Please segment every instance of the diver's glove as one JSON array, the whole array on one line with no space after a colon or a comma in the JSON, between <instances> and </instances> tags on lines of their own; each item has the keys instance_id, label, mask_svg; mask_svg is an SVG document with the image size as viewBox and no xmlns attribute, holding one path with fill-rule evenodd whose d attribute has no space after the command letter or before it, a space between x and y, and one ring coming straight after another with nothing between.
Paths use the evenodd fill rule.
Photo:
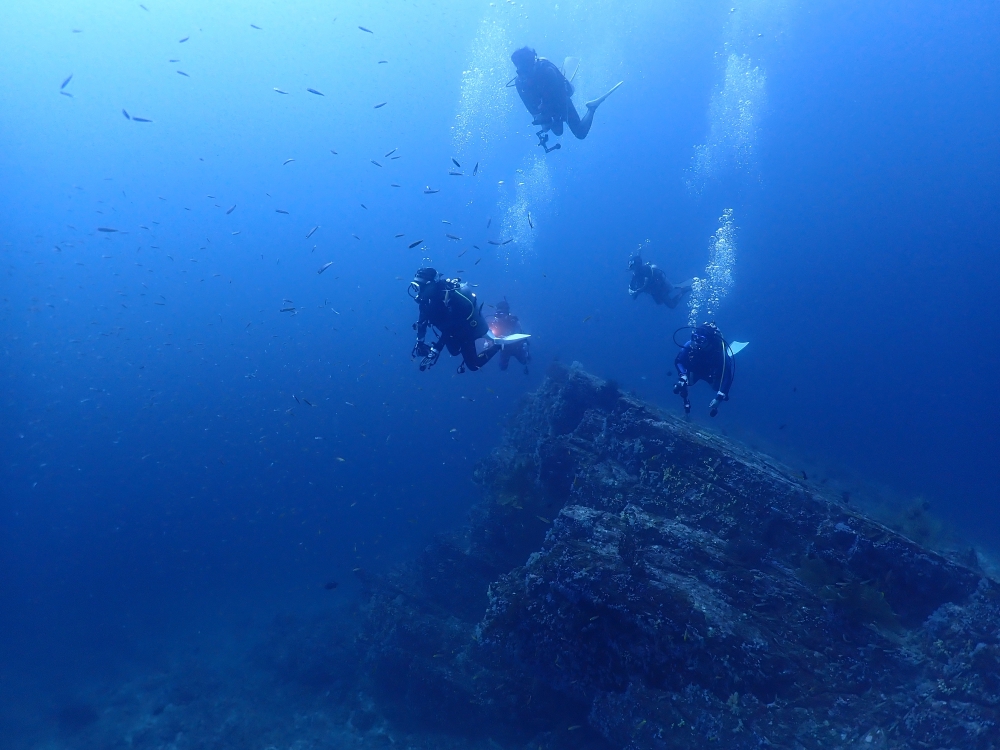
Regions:
<instances>
[{"instance_id":1,"label":"diver's glove","mask_svg":"<svg viewBox=\"0 0 1000 750\"><path fill-rule=\"evenodd\" d=\"M723 392L719 391L714 399L710 403L710 410L709 412L711 417L715 417L718 412L718 405L723 401L728 401L728 395Z\"/></svg>"},{"instance_id":2,"label":"diver's glove","mask_svg":"<svg viewBox=\"0 0 1000 750\"><path fill-rule=\"evenodd\" d=\"M419 357L425 357L430 353L430 348L423 340L417 340L411 353L411 359Z\"/></svg>"}]
</instances>

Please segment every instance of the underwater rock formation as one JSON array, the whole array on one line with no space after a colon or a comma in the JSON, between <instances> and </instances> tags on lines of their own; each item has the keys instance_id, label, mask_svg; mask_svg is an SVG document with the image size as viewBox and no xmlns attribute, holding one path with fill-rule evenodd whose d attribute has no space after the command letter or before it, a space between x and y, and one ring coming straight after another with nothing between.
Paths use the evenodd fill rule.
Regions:
<instances>
[{"instance_id":1,"label":"underwater rock formation","mask_svg":"<svg viewBox=\"0 0 1000 750\"><path fill-rule=\"evenodd\" d=\"M711 741L725 748L1000 748L1000 586L980 571L917 545L760 454L650 406L575 366L555 369L536 393L527 397L498 448L475 470L484 494L463 534L437 540L419 559L382 579L361 573L370 595L364 632L365 690L382 714L398 724L544 747L701 748Z\"/></svg>"}]
</instances>

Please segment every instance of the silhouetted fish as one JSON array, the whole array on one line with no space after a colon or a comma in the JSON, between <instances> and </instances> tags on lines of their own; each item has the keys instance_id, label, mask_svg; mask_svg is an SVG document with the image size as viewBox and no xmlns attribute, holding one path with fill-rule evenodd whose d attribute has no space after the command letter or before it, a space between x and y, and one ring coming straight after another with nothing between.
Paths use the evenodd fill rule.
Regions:
<instances>
[{"instance_id":1,"label":"silhouetted fish","mask_svg":"<svg viewBox=\"0 0 1000 750\"><path fill-rule=\"evenodd\" d=\"M131 118L128 112L127 112L123 107L122 112L125 118L131 120Z\"/></svg>"},{"instance_id":2,"label":"silhouetted fish","mask_svg":"<svg viewBox=\"0 0 1000 750\"><path fill-rule=\"evenodd\" d=\"M457 240L459 241L463 238L450 234L446 234L446 237L453 240Z\"/></svg>"},{"instance_id":3,"label":"silhouetted fish","mask_svg":"<svg viewBox=\"0 0 1000 750\"><path fill-rule=\"evenodd\" d=\"M328 268L333 265L334 261L331 261L326 263L318 269L317 274L321 274Z\"/></svg>"},{"instance_id":4,"label":"silhouetted fish","mask_svg":"<svg viewBox=\"0 0 1000 750\"><path fill-rule=\"evenodd\" d=\"M275 88L272 89L279 94L288 95L288 92L275 87Z\"/></svg>"},{"instance_id":5,"label":"silhouetted fish","mask_svg":"<svg viewBox=\"0 0 1000 750\"><path fill-rule=\"evenodd\" d=\"M387 102L383 102L373 106L375 107L372 108L377 109L383 107L387 104Z\"/></svg>"},{"instance_id":6,"label":"silhouetted fish","mask_svg":"<svg viewBox=\"0 0 1000 750\"><path fill-rule=\"evenodd\" d=\"M478 168L479 166L478 161L475 165L472 175L475 176L478 174Z\"/></svg>"},{"instance_id":7,"label":"silhouetted fish","mask_svg":"<svg viewBox=\"0 0 1000 750\"><path fill-rule=\"evenodd\" d=\"M189 40L190 37L185 37L181 39L180 38L179 43L183 43Z\"/></svg>"},{"instance_id":8,"label":"silhouetted fish","mask_svg":"<svg viewBox=\"0 0 1000 750\"><path fill-rule=\"evenodd\" d=\"M384 155L385 159L389 157L399 149L397 148L395 148L393 149Z\"/></svg>"},{"instance_id":9,"label":"silhouetted fish","mask_svg":"<svg viewBox=\"0 0 1000 750\"><path fill-rule=\"evenodd\" d=\"M251 28L258 29L256 30L261 30L261 27L257 26L254 24L250 24Z\"/></svg>"},{"instance_id":10,"label":"silhouetted fish","mask_svg":"<svg viewBox=\"0 0 1000 750\"><path fill-rule=\"evenodd\" d=\"M132 121L136 122L149 123L153 122L152 120L144 118L138 117L131 117Z\"/></svg>"},{"instance_id":11,"label":"silhouetted fish","mask_svg":"<svg viewBox=\"0 0 1000 750\"><path fill-rule=\"evenodd\" d=\"M107 233L115 233L119 232L119 230L112 228L103 227L99 227L96 231Z\"/></svg>"},{"instance_id":12,"label":"silhouetted fish","mask_svg":"<svg viewBox=\"0 0 1000 750\"><path fill-rule=\"evenodd\" d=\"M69 84L73 77L73 74L70 74L62 83L59 89L63 89Z\"/></svg>"},{"instance_id":13,"label":"silhouetted fish","mask_svg":"<svg viewBox=\"0 0 1000 750\"><path fill-rule=\"evenodd\" d=\"M423 190L424 194L434 194L440 192L438 189L433 189L428 186Z\"/></svg>"},{"instance_id":14,"label":"silhouetted fish","mask_svg":"<svg viewBox=\"0 0 1000 750\"><path fill-rule=\"evenodd\" d=\"M185 77L190 77L186 72L178 70L177 73Z\"/></svg>"},{"instance_id":15,"label":"silhouetted fish","mask_svg":"<svg viewBox=\"0 0 1000 750\"><path fill-rule=\"evenodd\" d=\"M461 167L461 165L456 159L452 158L451 159L452 163L458 168L460 169Z\"/></svg>"},{"instance_id":16,"label":"silhouetted fish","mask_svg":"<svg viewBox=\"0 0 1000 750\"><path fill-rule=\"evenodd\" d=\"M373 34L374 32L362 26L358 26L358 28L364 32L368 33Z\"/></svg>"},{"instance_id":17,"label":"silhouetted fish","mask_svg":"<svg viewBox=\"0 0 1000 750\"><path fill-rule=\"evenodd\" d=\"M276 209L275 212L282 214L286 214L286 216L289 212L285 210L280 209Z\"/></svg>"},{"instance_id":18,"label":"silhouetted fish","mask_svg":"<svg viewBox=\"0 0 1000 750\"><path fill-rule=\"evenodd\" d=\"M311 88L306 88L307 92L320 96L325 96L323 93Z\"/></svg>"},{"instance_id":19,"label":"silhouetted fish","mask_svg":"<svg viewBox=\"0 0 1000 750\"><path fill-rule=\"evenodd\" d=\"M228 215L232 213L236 207L236 204L233 205L233 206L229 208L226 212L226 215Z\"/></svg>"},{"instance_id":20,"label":"silhouetted fish","mask_svg":"<svg viewBox=\"0 0 1000 750\"><path fill-rule=\"evenodd\" d=\"M371 163L378 167L382 168L383 165L382 165L378 162L375 160L370 160Z\"/></svg>"},{"instance_id":21,"label":"silhouetted fish","mask_svg":"<svg viewBox=\"0 0 1000 750\"><path fill-rule=\"evenodd\" d=\"M423 242L422 238L421 240L416 241L409 244L409 249L415 248Z\"/></svg>"},{"instance_id":22,"label":"silhouetted fish","mask_svg":"<svg viewBox=\"0 0 1000 750\"><path fill-rule=\"evenodd\" d=\"M318 224L317 226L315 226L310 230L306 236L306 239L308 239L318 230L319 226Z\"/></svg>"}]
</instances>

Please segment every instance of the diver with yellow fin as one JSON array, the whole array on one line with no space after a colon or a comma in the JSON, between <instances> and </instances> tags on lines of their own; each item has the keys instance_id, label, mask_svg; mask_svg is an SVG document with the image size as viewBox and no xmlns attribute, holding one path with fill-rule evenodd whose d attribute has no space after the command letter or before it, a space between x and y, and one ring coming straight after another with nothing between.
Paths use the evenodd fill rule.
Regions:
<instances>
[{"instance_id":1,"label":"diver with yellow fin","mask_svg":"<svg viewBox=\"0 0 1000 750\"><path fill-rule=\"evenodd\" d=\"M571 82L576 70L561 70L550 60L538 57L533 48L522 47L510 55L518 74L512 82L528 111L534 118L532 124L542 126L538 132L539 144L548 152L561 148L561 144L557 143L553 146L548 146L549 130L557 136L562 136L565 123L576 138L585 139L592 126L594 114L601 103L623 83L618 83L602 96L586 103L587 113L581 118L571 100L575 90ZM576 59L567 57L567 63Z\"/></svg>"},{"instance_id":2,"label":"diver with yellow fin","mask_svg":"<svg viewBox=\"0 0 1000 750\"><path fill-rule=\"evenodd\" d=\"M420 357L420 370L424 371L436 364L442 350L446 348L452 356L462 355L463 361L458 370L459 374L467 369L475 371L481 368L501 350L501 346L493 342L488 335L488 329L482 314L482 304L478 302L476 296L460 278L450 279L441 277L434 268L419 268L407 291L419 307L419 319L413 326L417 333L417 339L411 353L411 360ZM439 334L438 340L429 345L424 341L428 328L434 328ZM481 338L486 338L486 346L482 352L477 351L477 340Z\"/></svg>"}]
</instances>

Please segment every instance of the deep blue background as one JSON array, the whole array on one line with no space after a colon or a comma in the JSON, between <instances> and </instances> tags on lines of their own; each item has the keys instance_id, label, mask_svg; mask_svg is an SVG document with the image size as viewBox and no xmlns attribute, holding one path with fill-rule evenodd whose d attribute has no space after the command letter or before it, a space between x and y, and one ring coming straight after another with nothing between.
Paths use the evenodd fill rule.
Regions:
<instances>
[{"instance_id":1,"label":"deep blue background","mask_svg":"<svg viewBox=\"0 0 1000 750\"><path fill-rule=\"evenodd\" d=\"M0 693L21 695L31 673L52 691L202 632L267 619L279 610L325 607L331 578L349 595L352 566L381 566L412 554L435 530L456 526L476 494L471 468L498 440L504 420L553 359L576 360L673 410L670 334L687 316L627 298L625 260L638 244L676 280L702 273L721 210L733 207L738 228L735 285L716 317L729 339L750 340L733 393L714 426L861 492L927 497L971 538L994 546L1000 537L996 487L998 282L998 11L991 3L731 3L529 3L223 3L211 5L63 2L0 9L0 261L0 368ZM454 360L421 375L409 360L415 308L405 286L425 256L448 274L461 270L490 303L506 295L534 337L534 370L454 375ZM581 57L577 105L621 79L627 83L599 110L591 137L543 158L512 89L461 86L478 59L496 63L490 82L514 75L505 56L525 42L550 58ZM731 53L748 56L767 78L749 165L722 164L698 193L689 190L693 149L711 131L710 104ZM524 190L536 228L500 253L485 240L501 239L504 211L526 173L548 179ZM479 129L468 143L455 139L456 115L465 112ZM697 392L695 420L705 417L706 390ZM447 176L458 156L467 177ZM405 247L425 238L429 255ZM121 108L154 123L126 121Z\"/></svg>"}]
</instances>

